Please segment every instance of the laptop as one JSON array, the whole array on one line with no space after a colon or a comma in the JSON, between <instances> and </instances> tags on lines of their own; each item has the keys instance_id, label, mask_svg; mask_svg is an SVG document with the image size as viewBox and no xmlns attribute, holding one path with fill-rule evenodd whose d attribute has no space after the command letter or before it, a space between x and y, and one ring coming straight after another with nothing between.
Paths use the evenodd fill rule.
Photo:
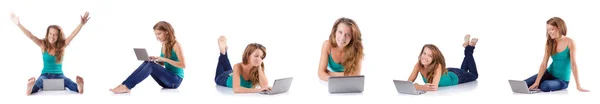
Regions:
<instances>
[{"instance_id":1,"label":"laptop","mask_svg":"<svg viewBox=\"0 0 600 104\"><path fill-rule=\"evenodd\" d=\"M65 90L64 81L64 79L42 79L43 86L42 90L51 91L61 90Z\"/></svg>"},{"instance_id":2,"label":"laptop","mask_svg":"<svg viewBox=\"0 0 600 104\"><path fill-rule=\"evenodd\" d=\"M540 90L538 89L530 90L527 86L526 82L525 81L515 80L509 80L509 83L513 92L516 93L532 94L540 92Z\"/></svg>"},{"instance_id":3,"label":"laptop","mask_svg":"<svg viewBox=\"0 0 600 104\"><path fill-rule=\"evenodd\" d=\"M275 80L272 88L270 91L264 91L260 92L260 94L271 95L273 95L286 92L290 89L293 79L293 77L287 77L289 78L284 78Z\"/></svg>"},{"instance_id":4,"label":"laptop","mask_svg":"<svg viewBox=\"0 0 600 104\"><path fill-rule=\"evenodd\" d=\"M335 76L329 77L328 88L330 93L362 93L364 90L364 78L366 78L362 75L358 76Z\"/></svg>"},{"instance_id":5,"label":"laptop","mask_svg":"<svg viewBox=\"0 0 600 104\"><path fill-rule=\"evenodd\" d=\"M398 93L409 94L418 95L426 93L426 91L420 90L416 90L416 88L414 86L413 82L398 80L393 80L395 86Z\"/></svg>"},{"instance_id":6,"label":"laptop","mask_svg":"<svg viewBox=\"0 0 600 104\"><path fill-rule=\"evenodd\" d=\"M150 61L149 55L148 54L145 48L134 48L134 51L138 60L143 61Z\"/></svg>"}]
</instances>

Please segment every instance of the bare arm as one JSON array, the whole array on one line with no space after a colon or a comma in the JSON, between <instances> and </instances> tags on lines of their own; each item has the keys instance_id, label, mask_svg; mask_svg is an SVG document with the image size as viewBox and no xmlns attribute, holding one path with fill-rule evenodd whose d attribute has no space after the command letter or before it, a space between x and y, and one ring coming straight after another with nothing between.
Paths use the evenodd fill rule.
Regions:
<instances>
[{"instance_id":1,"label":"bare arm","mask_svg":"<svg viewBox=\"0 0 600 104\"><path fill-rule=\"evenodd\" d=\"M328 40L327 40L323 43L322 47L320 59L318 71L318 75L320 79L324 81L328 81L328 79L330 75L331 72L328 72L327 69L328 59L329 51L331 48L330 43L329 45Z\"/></svg>"},{"instance_id":2,"label":"bare arm","mask_svg":"<svg viewBox=\"0 0 600 104\"><path fill-rule=\"evenodd\" d=\"M580 83L578 73L578 69L576 61L576 49L575 42L571 39L569 39L569 43L568 47L570 47L571 64L572 68L572 73L576 82L577 89L580 91L584 92L588 92L588 90L584 89L580 86Z\"/></svg>"},{"instance_id":3,"label":"bare arm","mask_svg":"<svg viewBox=\"0 0 600 104\"><path fill-rule=\"evenodd\" d=\"M235 94L236 93L254 93L262 91L259 89L250 88L246 88L241 86L240 83L242 79L240 79L241 74L241 70L242 70L240 65L238 64L234 65L234 66L232 79L232 88Z\"/></svg>"},{"instance_id":4,"label":"bare arm","mask_svg":"<svg viewBox=\"0 0 600 104\"><path fill-rule=\"evenodd\" d=\"M269 86L267 78L264 72L264 71L263 67L260 67L260 65L258 70L259 72L259 83L261 88L268 88Z\"/></svg>"},{"instance_id":5,"label":"bare arm","mask_svg":"<svg viewBox=\"0 0 600 104\"><path fill-rule=\"evenodd\" d=\"M411 74L408 79L407 81L414 82L416 79L419 73L419 69L420 70L418 67L419 63L417 62L414 67L412 72L411 73Z\"/></svg>"},{"instance_id":6,"label":"bare arm","mask_svg":"<svg viewBox=\"0 0 600 104\"><path fill-rule=\"evenodd\" d=\"M430 82L429 91L436 91L438 87L443 71L442 72L442 67L443 66L439 65L438 66L435 70L433 80L431 84Z\"/></svg>"},{"instance_id":7,"label":"bare arm","mask_svg":"<svg viewBox=\"0 0 600 104\"><path fill-rule=\"evenodd\" d=\"M35 36L27 29L21 24L18 16L17 16L13 13L11 13L11 17L12 21L16 24L23 33L37 45L41 48L43 45L42 40Z\"/></svg>"},{"instance_id":8,"label":"bare arm","mask_svg":"<svg viewBox=\"0 0 600 104\"><path fill-rule=\"evenodd\" d=\"M173 47L174 50L177 55L178 61L176 61L166 58L161 58L163 57L159 58L162 59L160 60L166 62L176 67L185 69L186 68L185 64L185 60L184 56L182 52L181 46L180 45L178 41Z\"/></svg>"},{"instance_id":9,"label":"bare arm","mask_svg":"<svg viewBox=\"0 0 600 104\"><path fill-rule=\"evenodd\" d=\"M545 72L547 67L547 65L550 55L545 51L544 57L539 69L536 80L534 84L535 85L530 86L530 89L534 89L537 88L541 80L541 79ZM547 47L546 45L546 49L548 49Z\"/></svg>"},{"instance_id":10,"label":"bare arm","mask_svg":"<svg viewBox=\"0 0 600 104\"><path fill-rule=\"evenodd\" d=\"M70 36L65 39L65 45L69 45L71 41L72 41L75 36L77 36L77 35L81 29L87 22L90 19L89 14L87 11L82 17L81 15L81 22L71 34Z\"/></svg>"}]
</instances>

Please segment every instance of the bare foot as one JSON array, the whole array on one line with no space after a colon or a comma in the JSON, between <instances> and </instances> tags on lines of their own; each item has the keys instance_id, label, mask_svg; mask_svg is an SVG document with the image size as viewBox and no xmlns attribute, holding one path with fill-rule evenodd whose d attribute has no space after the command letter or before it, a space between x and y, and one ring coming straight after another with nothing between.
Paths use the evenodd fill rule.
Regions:
<instances>
[{"instance_id":1,"label":"bare foot","mask_svg":"<svg viewBox=\"0 0 600 104\"><path fill-rule=\"evenodd\" d=\"M227 38L226 40L225 36L220 36L218 40L219 47L220 51L221 54L225 55L228 47L227 46L226 42Z\"/></svg>"},{"instance_id":2,"label":"bare foot","mask_svg":"<svg viewBox=\"0 0 600 104\"><path fill-rule=\"evenodd\" d=\"M123 86L122 84L110 90L111 91L116 94L129 93L130 92L129 88L127 88L124 84Z\"/></svg>"},{"instance_id":3,"label":"bare foot","mask_svg":"<svg viewBox=\"0 0 600 104\"><path fill-rule=\"evenodd\" d=\"M28 79L27 88L26 95L31 95L32 89L35 84L36 80L35 81L35 77L32 77Z\"/></svg>"},{"instance_id":4,"label":"bare foot","mask_svg":"<svg viewBox=\"0 0 600 104\"><path fill-rule=\"evenodd\" d=\"M469 44L469 45L474 47L477 43L478 42L478 38L472 38L470 43Z\"/></svg>"},{"instance_id":5,"label":"bare foot","mask_svg":"<svg viewBox=\"0 0 600 104\"><path fill-rule=\"evenodd\" d=\"M84 82L82 77L78 76L76 78L76 82L78 86L78 92L81 94L83 94L84 90Z\"/></svg>"},{"instance_id":6,"label":"bare foot","mask_svg":"<svg viewBox=\"0 0 600 104\"><path fill-rule=\"evenodd\" d=\"M471 35L470 34L466 34L468 35L465 35L464 40L463 47L467 47L465 46L469 45L470 42L469 41Z\"/></svg>"}]
</instances>

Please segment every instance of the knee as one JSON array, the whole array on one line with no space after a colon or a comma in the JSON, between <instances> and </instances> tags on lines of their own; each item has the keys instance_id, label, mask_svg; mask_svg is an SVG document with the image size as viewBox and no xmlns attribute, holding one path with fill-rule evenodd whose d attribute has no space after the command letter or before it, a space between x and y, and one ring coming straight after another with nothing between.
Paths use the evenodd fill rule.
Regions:
<instances>
[{"instance_id":1,"label":"knee","mask_svg":"<svg viewBox=\"0 0 600 104\"><path fill-rule=\"evenodd\" d=\"M555 91L560 89L560 83L556 81L544 81L541 85L540 83L539 89L540 87L540 90L545 91L543 92Z\"/></svg>"}]
</instances>

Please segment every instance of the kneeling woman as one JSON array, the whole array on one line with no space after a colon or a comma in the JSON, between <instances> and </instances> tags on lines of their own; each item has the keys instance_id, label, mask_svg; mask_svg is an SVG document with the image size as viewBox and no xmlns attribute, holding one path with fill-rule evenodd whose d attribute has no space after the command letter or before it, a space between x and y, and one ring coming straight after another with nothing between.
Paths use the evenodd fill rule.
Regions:
<instances>
[{"instance_id":1,"label":"kneeling woman","mask_svg":"<svg viewBox=\"0 0 600 104\"><path fill-rule=\"evenodd\" d=\"M221 36L218 41L220 52L219 61L216 70L215 79L214 79L217 85L233 88L234 93L257 93L266 90L270 90L270 87L268 85L268 81L264 73L264 63L262 62L266 55L266 49L263 45L256 43L252 43L247 46L243 54L242 62L235 64L232 69L229 59L228 60L227 51L226 38L223 36ZM261 86L258 90L256 85Z\"/></svg>"},{"instance_id":2,"label":"kneeling woman","mask_svg":"<svg viewBox=\"0 0 600 104\"><path fill-rule=\"evenodd\" d=\"M471 35L465 35L465 41L462 46L465 47L464 53L465 55L460 69L456 68L446 68L446 65L444 57L439 49L435 45L431 44L427 44L423 47L421 52L419 56L419 61L415 64L414 69L409 78L408 81L414 82L420 72L426 85L415 84L415 88L418 90L432 91L436 91L438 87L457 85L458 84L469 82L476 80L478 76L476 65L473 56L473 52L475 48L475 44L477 43L478 39L474 38L469 41Z\"/></svg>"}]
</instances>

